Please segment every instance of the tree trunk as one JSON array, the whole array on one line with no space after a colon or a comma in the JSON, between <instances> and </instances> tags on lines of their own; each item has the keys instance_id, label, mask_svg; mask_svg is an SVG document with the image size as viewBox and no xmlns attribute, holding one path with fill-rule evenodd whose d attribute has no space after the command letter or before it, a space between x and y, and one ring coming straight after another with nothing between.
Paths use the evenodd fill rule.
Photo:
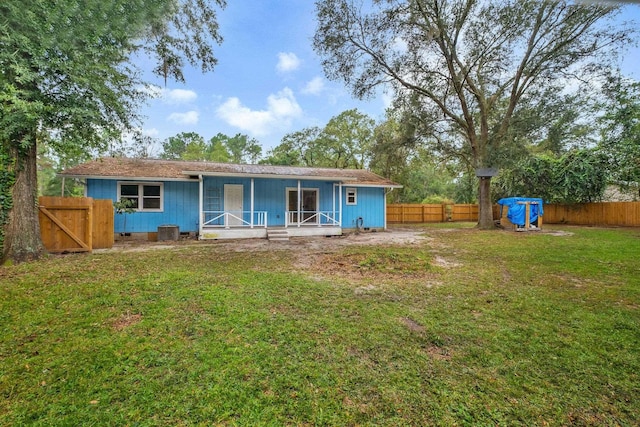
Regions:
<instances>
[{"instance_id":1,"label":"tree trunk","mask_svg":"<svg viewBox=\"0 0 640 427\"><path fill-rule=\"evenodd\" d=\"M490 187L491 179L490 177L479 177L479 196L478 200L479 204L479 211L478 228L483 229L491 229L495 228L495 225L493 217L493 210Z\"/></svg>"},{"instance_id":2,"label":"tree trunk","mask_svg":"<svg viewBox=\"0 0 640 427\"><path fill-rule=\"evenodd\" d=\"M2 262L11 261L20 262L38 259L46 252L42 243L39 224L37 201L37 148L34 134L30 136L31 141L29 148L21 150L12 144L10 154L16 158L15 183L12 189L13 206L9 212L5 232Z\"/></svg>"}]
</instances>

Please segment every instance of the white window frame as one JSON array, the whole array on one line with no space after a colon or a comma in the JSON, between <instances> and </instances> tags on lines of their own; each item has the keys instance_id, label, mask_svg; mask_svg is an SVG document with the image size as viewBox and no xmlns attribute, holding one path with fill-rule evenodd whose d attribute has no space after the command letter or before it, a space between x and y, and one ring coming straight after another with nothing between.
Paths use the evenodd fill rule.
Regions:
<instances>
[{"instance_id":1,"label":"white window frame","mask_svg":"<svg viewBox=\"0 0 640 427\"><path fill-rule=\"evenodd\" d=\"M144 182L128 181L119 181L117 184L117 199L120 201L122 198L121 189L123 185L138 185L138 208L134 209L138 212L164 212L164 182L150 182L142 181ZM144 208L144 186L158 186L160 190L159 201L160 199L160 204L159 208ZM131 197L125 195L124 198L130 199Z\"/></svg>"},{"instance_id":2,"label":"white window frame","mask_svg":"<svg viewBox=\"0 0 640 427\"><path fill-rule=\"evenodd\" d=\"M346 188L345 193L345 204L348 205L357 205L357 188L349 187L351 188ZM354 201L350 201L350 197L352 197Z\"/></svg>"}]
</instances>

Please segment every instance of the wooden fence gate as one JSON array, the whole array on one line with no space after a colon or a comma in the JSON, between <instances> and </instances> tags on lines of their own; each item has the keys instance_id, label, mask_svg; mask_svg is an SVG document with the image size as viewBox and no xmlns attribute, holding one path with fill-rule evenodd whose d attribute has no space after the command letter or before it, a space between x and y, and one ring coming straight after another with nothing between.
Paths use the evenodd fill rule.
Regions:
<instances>
[{"instance_id":1,"label":"wooden fence gate","mask_svg":"<svg viewBox=\"0 0 640 427\"><path fill-rule=\"evenodd\" d=\"M45 247L49 252L57 253L66 252L89 252L95 249L112 247L114 239L114 208L111 200L96 200L92 198L58 197L39 197L39 220L42 240Z\"/></svg>"}]
</instances>

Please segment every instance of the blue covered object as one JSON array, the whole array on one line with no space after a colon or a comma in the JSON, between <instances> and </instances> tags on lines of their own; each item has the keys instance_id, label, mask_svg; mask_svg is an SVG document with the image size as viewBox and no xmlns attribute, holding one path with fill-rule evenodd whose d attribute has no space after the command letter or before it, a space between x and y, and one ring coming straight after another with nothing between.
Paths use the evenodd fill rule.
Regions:
<instances>
[{"instance_id":1,"label":"blue covered object","mask_svg":"<svg viewBox=\"0 0 640 427\"><path fill-rule=\"evenodd\" d=\"M530 224L537 223L538 217L543 215L543 200L539 198L510 197L501 199L497 202L499 205L508 207L507 217L511 223L520 226L525 226L526 218L526 205L518 202L536 202L539 204L530 204Z\"/></svg>"}]
</instances>

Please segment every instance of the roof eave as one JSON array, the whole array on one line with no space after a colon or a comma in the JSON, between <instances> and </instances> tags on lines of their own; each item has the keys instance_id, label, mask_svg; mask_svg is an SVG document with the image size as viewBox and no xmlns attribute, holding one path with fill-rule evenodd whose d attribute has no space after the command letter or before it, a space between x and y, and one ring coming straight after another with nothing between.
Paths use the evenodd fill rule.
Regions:
<instances>
[{"instance_id":1,"label":"roof eave","mask_svg":"<svg viewBox=\"0 0 640 427\"><path fill-rule=\"evenodd\" d=\"M148 177L126 176L116 176L96 175L70 174L60 173L56 175L67 178L88 179L104 179L134 181L176 181L197 182L197 179L191 178L187 176L183 178L169 177Z\"/></svg>"},{"instance_id":2,"label":"roof eave","mask_svg":"<svg viewBox=\"0 0 640 427\"><path fill-rule=\"evenodd\" d=\"M364 183L360 184L356 183L352 184L350 182L349 186L356 187L360 187L381 188L389 188L396 189L403 188L403 186L398 184L394 184L382 183L378 184L372 183Z\"/></svg>"},{"instance_id":3,"label":"roof eave","mask_svg":"<svg viewBox=\"0 0 640 427\"><path fill-rule=\"evenodd\" d=\"M333 176L298 175L278 174L256 174L248 173L226 172L216 172L194 171L183 171L181 172L187 175L198 175L214 177L232 177L255 178L286 179L314 180L317 181L357 181L356 177Z\"/></svg>"}]
</instances>

